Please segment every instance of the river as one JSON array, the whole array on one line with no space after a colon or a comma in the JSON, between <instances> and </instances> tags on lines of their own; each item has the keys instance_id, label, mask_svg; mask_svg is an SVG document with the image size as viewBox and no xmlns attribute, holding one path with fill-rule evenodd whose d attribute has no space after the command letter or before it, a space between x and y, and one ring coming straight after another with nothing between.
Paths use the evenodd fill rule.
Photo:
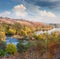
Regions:
<instances>
[{"instance_id":1,"label":"river","mask_svg":"<svg viewBox=\"0 0 60 59\"><path fill-rule=\"evenodd\" d=\"M7 44L11 43L17 45L18 41L19 40L13 37L7 36L6 37L6 42Z\"/></svg>"},{"instance_id":2,"label":"river","mask_svg":"<svg viewBox=\"0 0 60 59\"><path fill-rule=\"evenodd\" d=\"M38 35L41 34L46 33L51 34L51 33L56 31L60 31L60 28L53 28L53 29L46 31L38 31L34 33Z\"/></svg>"},{"instance_id":3,"label":"river","mask_svg":"<svg viewBox=\"0 0 60 59\"><path fill-rule=\"evenodd\" d=\"M10 36L6 36L6 44L10 44L8 43L16 45L20 42L18 41L22 41L20 40L19 40L16 38ZM28 41L26 40L22 40L23 45L29 44L28 43Z\"/></svg>"}]
</instances>

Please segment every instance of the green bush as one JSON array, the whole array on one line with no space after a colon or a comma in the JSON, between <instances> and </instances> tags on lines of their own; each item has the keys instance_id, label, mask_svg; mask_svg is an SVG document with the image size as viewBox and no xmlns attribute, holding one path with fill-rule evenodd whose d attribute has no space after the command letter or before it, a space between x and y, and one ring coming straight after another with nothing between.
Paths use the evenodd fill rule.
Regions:
<instances>
[{"instance_id":1,"label":"green bush","mask_svg":"<svg viewBox=\"0 0 60 59\"><path fill-rule=\"evenodd\" d=\"M16 54L17 52L16 46L13 44L8 44L6 48L6 52L9 54Z\"/></svg>"},{"instance_id":2,"label":"green bush","mask_svg":"<svg viewBox=\"0 0 60 59\"><path fill-rule=\"evenodd\" d=\"M4 56L5 54L4 50L0 49L0 57Z\"/></svg>"},{"instance_id":3,"label":"green bush","mask_svg":"<svg viewBox=\"0 0 60 59\"><path fill-rule=\"evenodd\" d=\"M31 43L27 41L28 42L21 41L17 44L17 48L18 52L24 52L28 50L31 46Z\"/></svg>"}]
</instances>

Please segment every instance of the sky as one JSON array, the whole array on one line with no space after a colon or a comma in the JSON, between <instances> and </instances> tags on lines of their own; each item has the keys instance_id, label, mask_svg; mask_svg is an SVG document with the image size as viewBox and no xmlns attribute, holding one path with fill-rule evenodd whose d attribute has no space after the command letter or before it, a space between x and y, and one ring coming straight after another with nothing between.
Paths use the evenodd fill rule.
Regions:
<instances>
[{"instance_id":1,"label":"sky","mask_svg":"<svg viewBox=\"0 0 60 59\"><path fill-rule=\"evenodd\" d=\"M37 22L35 21L39 22L50 23L60 23L60 0L0 0L0 17L6 17L16 19L24 19L30 21L34 21Z\"/></svg>"}]
</instances>

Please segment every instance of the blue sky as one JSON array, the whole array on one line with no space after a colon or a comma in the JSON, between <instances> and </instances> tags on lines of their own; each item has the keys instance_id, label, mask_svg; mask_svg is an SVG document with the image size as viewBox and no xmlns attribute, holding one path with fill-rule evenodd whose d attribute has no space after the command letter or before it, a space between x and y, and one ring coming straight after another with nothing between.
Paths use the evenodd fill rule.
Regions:
<instances>
[{"instance_id":1,"label":"blue sky","mask_svg":"<svg viewBox=\"0 0 60 59\"><path fill-rule=\"evenodd\" d=\"M35 21L49 23L60 23L60 0L0 0L0 18L2 16L3 17L7 17L11 18L22 19L20 18L25 19L31 21Z\"/></svg>"}]
</instances>

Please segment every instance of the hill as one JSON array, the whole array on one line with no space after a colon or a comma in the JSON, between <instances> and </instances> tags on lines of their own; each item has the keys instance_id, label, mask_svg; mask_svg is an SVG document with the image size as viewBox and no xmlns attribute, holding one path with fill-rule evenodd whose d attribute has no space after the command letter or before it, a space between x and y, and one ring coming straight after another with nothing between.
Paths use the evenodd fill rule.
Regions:
<instances>
[{"instance_id":1,"label":"hill","mask_svg":"<svg viewBox=\"0 0 60 59\"><path fill-rule=\"evenodd\" d=\"M19 23L23 25L28 26L32 28L33 27L37 28L39 30L41 28L49 28L53 26L50 26L44 23L40 22L34 22L21 19L16 19L6 18L0 17L0 23L4 23L2 22L9 24Z\"/></svg>"}]
</instances>

